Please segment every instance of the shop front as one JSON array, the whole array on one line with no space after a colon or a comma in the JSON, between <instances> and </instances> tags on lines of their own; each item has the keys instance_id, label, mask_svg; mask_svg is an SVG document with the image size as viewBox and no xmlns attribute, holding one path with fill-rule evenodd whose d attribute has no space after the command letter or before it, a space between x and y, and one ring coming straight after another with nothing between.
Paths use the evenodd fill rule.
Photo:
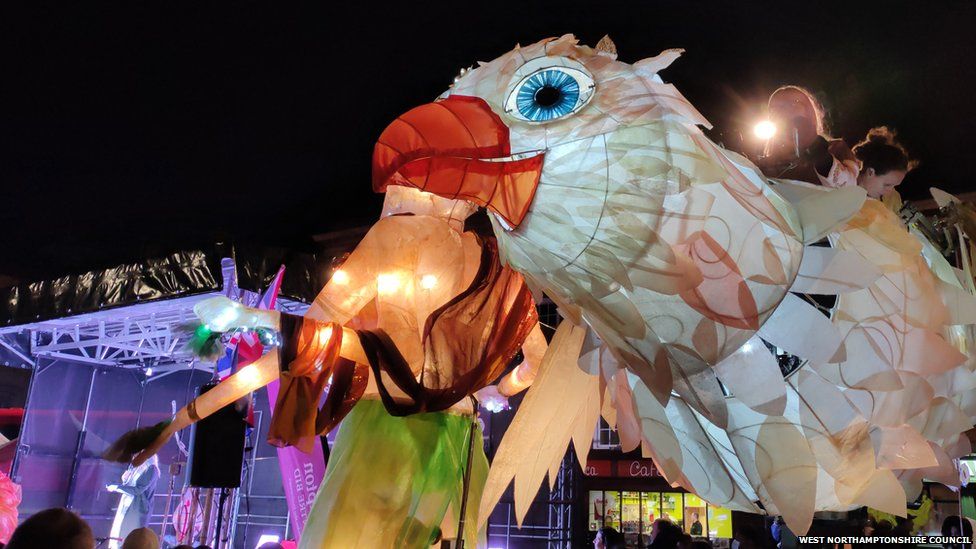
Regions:
<instances>
[{"instance_id":1,"label":"shop front","mask_svg":"<svg viewBox=\"0 0 976 549\"><path fill-rule=\"evenodd\" d=\"M585 514L576 524L586 525L587 531L583 538L591 542L599 528L611 527L623 533L628 548L645 547L649 542L653 522L658 519L670 520L685 532L697 539L709 538L715 546L727 546L732 534L732 514L730 510L710 505L695 495L678 488L671 487L658 472L652 460L638 457L629 458L618 453L615 457L590 458L584 471L582 495L586 505Z\"/></svg>"}]
</instances>

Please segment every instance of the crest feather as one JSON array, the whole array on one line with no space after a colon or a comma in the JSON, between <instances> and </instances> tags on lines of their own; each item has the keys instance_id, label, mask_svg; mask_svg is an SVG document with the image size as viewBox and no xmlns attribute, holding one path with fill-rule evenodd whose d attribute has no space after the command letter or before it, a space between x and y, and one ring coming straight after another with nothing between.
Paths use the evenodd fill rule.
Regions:
<instances>
[{"instance_id":1,"label":"crest feather","mask_svg":"<svg viewBox=\"0 0 976 549\"><path fill-rule=\"evenodd\" d=\"M598 52L602 52L608 54L614 58L618 57L617 56L617 49L615 44L609 36L610 35L604 35L598 42L595 47Z\"/></svg>"}]
</instances>

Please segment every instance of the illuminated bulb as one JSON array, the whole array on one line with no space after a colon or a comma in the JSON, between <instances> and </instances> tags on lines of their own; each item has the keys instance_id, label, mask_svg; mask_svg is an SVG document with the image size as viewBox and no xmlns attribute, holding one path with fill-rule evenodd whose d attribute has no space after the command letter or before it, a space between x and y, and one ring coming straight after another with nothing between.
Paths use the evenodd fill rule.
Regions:
<instances>
[{"instance_id":1,"label":"illuminated bulb","mask_svg":"<svg viewBox=\"0 0 976 549\"><path fill-rule=\"evenodd\" d=\"M753 345L751 342L747 342L739 349L744 353L748 353L752 351L753 349Z\"/></svg>"},{"instance_id":2,"label":"illuminated bulb","mask_svg":"<svg viewBox=\"0 0 976 549\"><path fill-rule=\"evenodd\" d=\"M258 369L253 365L248 365L238 371L236 375L243 385L248 386L253 386L258 382L260 375Z\"/></svg>"},{"instance_id":3,"label":"illuminated bulb","mask_svg":"<svg viewBox=\"0 0 976 549\"><path fill-rule=\"evenodd\" d=\"M385 273L377 276L377 289L380 294L388 294L396 292L399 288L401 284L400 278L398 275L390 273Z\"/></svg>"},{"instance_id":4,"label":"illuminated bulb","mask_svg":"<svg viewBox=\"0 0 976 549\"><path fill-rule=\"evenodd\" d=\"M769 120L763 120L756 124L754 128L754 133L759 139L768 140L772 138L776 133L777 129L775 124Z\"/></svg>"},{"instance_id":5,"label":"illuminated bulb","mask_svg":"<svg viewBox=\"0 0 976 549\"><path fill-rule=\"evenodd\" d=\"M344 285L348 284L350 279L349 275L345 271L340 269L335 271L332 277L332 281L337 284Z\"/></svg>"},{"instance_id":6,"label":"illuminated bulb","mask_svg":"<svg viewBox=\"0 0 976 549\"><path fill-rule=\"evenodd\" d=\"M428 290L432 289L436 286L437 282L437 276L430 274L421 276L420 285L422 289Z\"/></svg>"},{"instance_id":7,"label":"illuminated bulb","mask_svg":"<svg viewBox=\"0 0 976 549\"><path fill-rule=\"evenodd\" d=\"M147 368L145 371L145 375L148 377L152 375L153 371L153 369L151 368Z\"/></svg>"}]
</instances>

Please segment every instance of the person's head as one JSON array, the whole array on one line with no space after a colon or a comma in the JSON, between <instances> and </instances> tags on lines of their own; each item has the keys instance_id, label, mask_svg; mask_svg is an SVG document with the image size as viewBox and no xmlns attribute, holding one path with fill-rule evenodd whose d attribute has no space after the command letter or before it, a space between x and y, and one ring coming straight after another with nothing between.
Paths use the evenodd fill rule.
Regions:
<instances>
[{"instance_id":1,"label":"person's head","mask_svg":"<svg viewBox=\"0 0 976 549\"><path fill-rule=\"evenodd\" d=\"M699 519L699 513L697 512L692 512L691 514L693 521L698 521Z\"/></svg>"},{"instance_id":2,"label":"person's head","mask_svg":"<svg viewBox=\"0 0 976 549\"><path fill-rule=\"evenodd\" d=\"M158 536L150 528L142 527L131 531L126 537L122 545L122 549L159 549L160 545Z\"/></svg>"},{"instance_id":3,"label":"person's head","mask_svg":"<svg viewBox=\"0 0 976 549\"><path fill-rule=\"evenodd\" d=\"M6 546L7 549L31 549L39 547L57 547L67 549L92 549L94 545L94 537L88 524L75 514L63 508L55 508L39 512L27 519L15 530Z\"/></svg>"},{"instance_id":4,"label":"person's head","mask_svg":"<svg viewBox=\"0 0 976 549\"><path fill-rule=\"evenodd\" d=\"M944 519L941 529L941 534L944 536L964 536L973 537L973 529L972 525L968 520L957 515L949 516Z\"/></svg>"},{"instance_id":5,"label":"person's head","mask_svg":"<svg viewBox=\"0 0 976 549\"><path fill-rule=\"evenodd\" d=\"M614 546L617 540L619 534L613 527L603 527L598 530L595 536L593 544L595 549L607 549Z\"/></svg>"},{"instance_id":6,"label":"person's head","mask_svg":"<svg viewBox=\"0 0 976 549\"><path fill-rule=\"evenodd\" d=\"M624 538L622 534L612 527L602 527L597 533L594 539L594 549L622 549L624 546Z\"/></svg>"},{"instance_id":7,"label":"person's head","mask_svg":"<svg viewBox=\"0 0 976 549\"><path fill-rule=\"evenodd\" d=\"M671 521L663 518L657 520L652 524L651 535L651 540L655 547L675 547L683 534L683 532Z\"/></svg>"},{"instance_id":8,"label":"person's head","mask_svg":"<svg viewBox=\"0 0 976 549\"><path fill-rule=\"evenodd\" d=\"M693 541L692 536L684 532L680 537L677 543L677 549L691 549Z\"/></svg>"},{"instance_id":9,"label":"person's head","mask_svg":"<svg viewBox=\"0 0 976 549\"><path fill-rule=\"evenodd\" d=\"M796 85L784 85L777 89L770 95L767 106L770 116L774 121L789 122L799 117L806 118L814 122L816 134L826 134L825 113L823 106L809 90Z\"/></svg>"},{"instance_id":10,"label":"person's head","mask_svg":"<svg viewBox=\"0 0 976 549\"><path fill-rule=\"evenodd\" d=\"M879 520L875 529L875 536L890 536L894 528L894 524L889 520Z\"/></svg>"},{"instance_id":11,"label":"person's head","mask_svg":"<svg viewBox=\"0 0 976 549\"><path fill-rule=\"evenodd\" d=\"M894 133L886 127L878 127L870 130L865 139L853 148L854 155L861 162L862 166L858 179L858 185L862 186L871 198L880 198L889 193L902 182L908 171L915 167L915 162L911 160L905 148L897 141Z\"/></svg>"},{"instance_id":12,"label":"person's head","mask_svg":"<svg viewBox=\"0 0 976 549\"><path fill-rule=\"evenodd\" d=\"M824 110L812 93L801 87L793 85L779 87L771 94L767 106L769 119L776 125L777 131L767 144L766 156L785 158L795 157L797 145L801 151L809 146L818 135L825 135Z\"/></svg>"}]
</instances>

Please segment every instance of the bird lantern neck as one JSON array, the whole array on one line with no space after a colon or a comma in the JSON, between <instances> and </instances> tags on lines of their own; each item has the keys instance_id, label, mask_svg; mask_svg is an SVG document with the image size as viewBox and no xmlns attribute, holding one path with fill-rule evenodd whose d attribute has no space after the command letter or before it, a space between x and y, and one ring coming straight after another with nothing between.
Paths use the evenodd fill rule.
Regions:
<instances>
[{"instance_id":1,"label":"bird lantern neck","mask_svg":"<svg viewBox=\"0 0 976 549\"><path fill-rule=\"evenodd\" d=\"M386 217L394 215L418 215L434 217L445 221L456 231L463 232L465 220L477 210L477 206L467 201L444 198L415 188L402 186L389 186L386 191L381 217Z\"/></svg>"}]
</instances>

